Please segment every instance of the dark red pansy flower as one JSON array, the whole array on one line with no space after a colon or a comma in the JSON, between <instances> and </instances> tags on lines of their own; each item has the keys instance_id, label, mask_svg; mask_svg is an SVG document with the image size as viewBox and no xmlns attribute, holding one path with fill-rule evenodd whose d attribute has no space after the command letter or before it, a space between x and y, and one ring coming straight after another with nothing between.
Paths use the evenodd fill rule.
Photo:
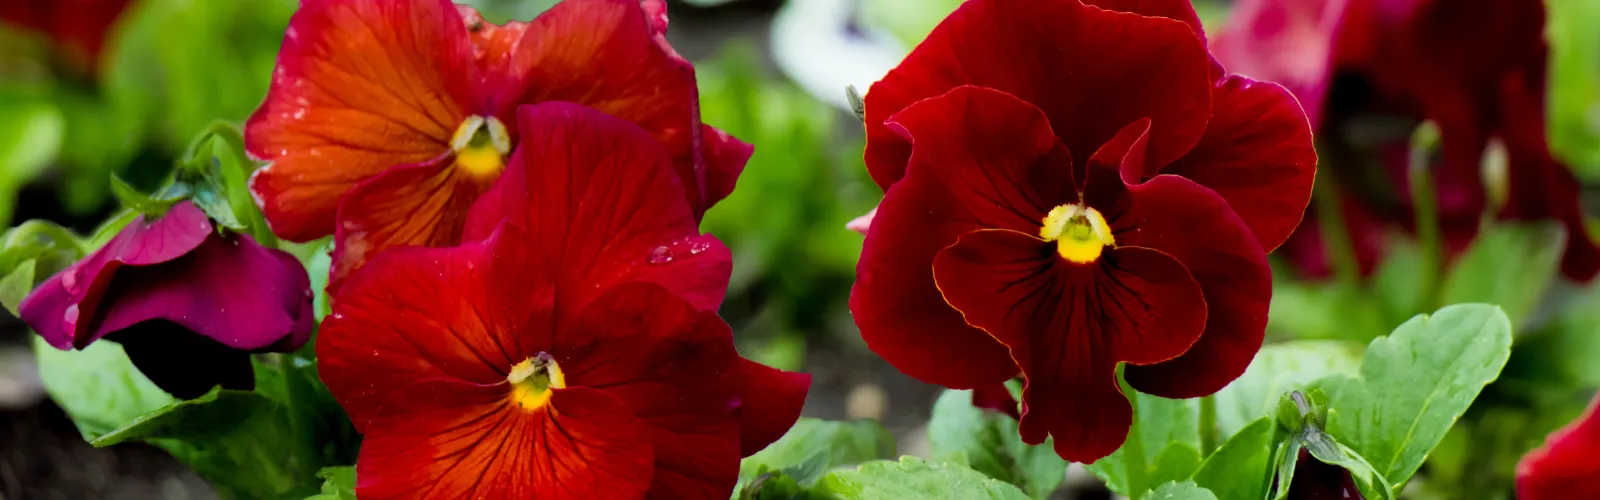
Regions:
<instances>
[{"instance_id":1,"label":"dark red pansy flower","mask_svg":"<svg viewBox=\"0 0 1600 500\"><path fill-rule=\"evenodd\" d=\"M58 47L68 63L76 68L91 72L99 60L112 26L131 1L127 0L8 0L0 3L0 24L9 24L41 33L47 37Z\"/></svg>"},{"instance_id":2,"label":"dark red pansy flower","mask_svg":"<svg viewBox=\"0 0 1600 500\"><path fill-rule=\"evenodd\" d=\"M184 200L156 219L140 215L104 246L44 282L20 304L20 317L51 345L61 350L81 349L102 338L121 344L135 366L155 383L177 397L197 397L220 383L226 388L253 389L253 373L249 357L250 352L291 352L308 341L315 323L308 275L298 260L285 252L261 247L247 235L217 229L198 207Z\"/></svg>"},{"instance_id":3,"label":"dark red pansy flower","mask_svg":"<svg viewBox=\"0 0 1600 500\"><path fill-rule=\"evenodd\" d=\"M976 407L1004 414L1014 419L1020 419L1021 417L1018 407L1018 403L1007 387L1003 384L999 385L980 387L972 391L972 404Z\"/></svg>"},{"instance_id":4,"label":"dark red pansy flower","mask_svg":"<svg viewBox=\"0 0 1600 500\"><path fill-rule=\"evenodd\" d=\"M1517 498L1521 500L1546 500L1588 498L1600 498L1600 395L1597 395L1583 415L1566 426L1550 434L1543 446L1524 455L1517 465L1516 472Z\"/></svg>"},{"instance_id":5,"label":"dark red pansy flower","mask_svg":"<svg viewBox=\"0 0 1600 500\"><path fill-rule=\"evenodd\" d=\"M1360 500L1364 498L1349 471L1341 467L1324 463L1314 458L1308 450L1301 449L1297 457L1296 468L1286 498L1290 500Z\"/></svg>"},{"instance_id":6,"label":"dark red pansy flower","mask_svg":"<svg viewBox=\"0 0 1600 500\"><path fill-rule=\"evenodd\" d=\"M730 329L715 314L732 267L729 253L713 239L699 234L666 150L638 126L585 107L564 103L547 103L519 110L520 146L511 158L504 180L474 207L467 231L485 239L453 248L403 247L382 253L347 282L318 340L319 370L326 384L365 436L358 464L358 494L363 498L701 498L724 498L735 484L739 460L779 438L796 420L811 378L743 360L734 350Z\"/></svg>"},{"instance_id":7,"label":"dark red pansy flower","mask_svg":"<svg viewBox=\"0 0 1600 500\"><path fill-rule=\"evenodd\" d=\"M335 233L337 241L332 286L381 249L405 245L442 246L459 243L469 207L500 175L518 136L512 114L517 105L560 100L586 105L640 125L667 149L695 217L728 194L751 152L750 146L700 122L694 70L665 42L665 6L658 0L573 0L561 2L529 23L489 24L471 9L440 0L306 0L290 22L267 99L246 124L247 147L253 155L273 163L255 174L251 188L276 234L300 242Z\"/></svg>"},{"instance_id":8,"label":"dark red pansy flower","mask_svg":"<svg viewBox=\"0 0 1600 500\"><path fill-rule=\"evenodd\" d=\"M1320 135L1333 171L1375 218L1346 220L1352 233L1373 233L1372 225L1414 225L1406 171L1409 126L1425 119L1439 124L1442 148L1433 170L1442 232L1453 251L1463 249L1476 233L1483 214L1492 209L1502 219L1560 221L1570 232L1562 268L1568 278L1586 282L1600 271L1600 250L1588 235L1579 205L1579 185L1570 172L1550 155L1545 137L1545 78L1548 50L1543 37L1545 11L1542 2L1519 0L1248 0L1237 4L1227 32L1217 37L1215 55L1235 70L1284 84L1300 98ZM1494 141L1503 145L1507 155L1507 198L1502 206L1490 207L1481 168L1486 152ZM1309 253L1296 261L1314 262L1318 256Z\"/></svg>"},{"instance_id":9,"label":"dark red pansy flower","mask_svg":"<svg viewBox=\"0 0 1600 500\"><path fill-rule=\"evenodd\" d=\"M1272 283L1264 254L1290 235L1308 202L1316 162L1307 121L1292 96L1281 87L1227 73L1209 58L1198 22L1187 1L972 0L962 6L866 95L867 168L886 193L867 234L850 305L869 347L910 376L956 389L992 386L1020 373L1027 379L1020 426L1025 441L1038 444L1051 434L1059 455L1085 463L1109 454L1121 444L1131 423L1131 410L1116 381L1117 364L1130 363L1125 376L1134 389L1163 397L1184 398L1214 393L1242 373L1261 344Z\"/></svg>"}]
</instances>

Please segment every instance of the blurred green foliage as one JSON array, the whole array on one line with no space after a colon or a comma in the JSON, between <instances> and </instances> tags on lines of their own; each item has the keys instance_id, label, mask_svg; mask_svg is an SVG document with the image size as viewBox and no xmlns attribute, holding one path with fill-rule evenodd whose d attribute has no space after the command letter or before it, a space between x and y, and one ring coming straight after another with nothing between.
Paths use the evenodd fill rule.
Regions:
<instances>
[{"instance_id":1,"label":"blurred green foliage","mask_svg":"<svg viewBox=\"0 0 1600 500\"><path fill-rule=\"evenodd\" d=\"M1550 145L1554 153L1569 164L1582 179L1600 180L1600 30L1593 29L1595 20L1600 19L1600 3L1592 0L1547 0L1547 37L1551 45L1549 111Z\"/></svg>"},{"instance_id":2,"label":"blurred green foliage","mask_svg":"<svg viewBox=\"0 0 1600 500\"><path fill-rule=\"evenodd\" d=\"M697 64L704 121L756 146L754 155L745 169L733 194L706 213L703 229L722 239L733 251L735 267L724 312L758 360L780 367L799 368L799 339L826 331L854 332L846 305L863 237L844 228L844 224L874 207L882 192L868 179L862 159L862 130L853 118L766 72L748 43L729 43L722 54L710 62Z\"/></svg>"}]
</instances>

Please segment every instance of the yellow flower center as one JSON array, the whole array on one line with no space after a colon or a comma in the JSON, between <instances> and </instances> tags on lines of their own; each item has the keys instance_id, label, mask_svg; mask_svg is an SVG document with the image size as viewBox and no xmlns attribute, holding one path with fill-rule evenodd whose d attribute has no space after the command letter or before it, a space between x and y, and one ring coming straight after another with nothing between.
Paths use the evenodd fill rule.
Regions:
<instances>
[{"instance_id":1,"label":"yellow flower center","mask_svg":"<svg viewBox=\"0 0 1600 500\"><path fill-rule=\"evenodd\" d=\"M541 352L534 357L529 358L513 366L506 379L511 385L511 401L524 411L534 411L548 403L552 396L552 390L566 387L565 377L558 364L550 354Z\"/></svg>"},{"instance_id":2,"label":"yellow flower center","mask_svg":"<svg viewBox=\"0 0 1600 500\"><path fill-rule=\"evenodd\" d=\"M510 152L510 138L504 125L497 118L474 115L466 119L453 134L450 144L456 155L456 166L473 178L480 180L494 180L505 167L504 157Z\"/></svg>"},{"instance_id":3,"label":"yellow flower center","mask_svg":"<svg viewBox=\"0 0 1600 500\"><path fill-rule=\"evenodd\" d=\"M1115 242L1109 226L1102 215L1095 209L1079 204L1059 205L1051 210L1044 219L1040 234L1043 239L1056 242L1058 254L1069 261L1077 263L1087 263L1096 261L1106 247L1115 247Z\"/></svg>"}]
</instances>

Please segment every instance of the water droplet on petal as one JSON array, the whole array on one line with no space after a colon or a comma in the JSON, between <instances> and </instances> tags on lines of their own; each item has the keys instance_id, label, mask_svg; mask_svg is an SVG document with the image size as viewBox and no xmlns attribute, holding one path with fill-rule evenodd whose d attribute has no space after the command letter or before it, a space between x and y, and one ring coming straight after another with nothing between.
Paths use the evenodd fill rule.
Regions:
<instances>
[{"instance_id":1,"label":"water droplet on petal","mask_svg":"<svg viewBox=\"0 0 1600 500\"><path fill-rule=\"evenodd\" d=\"M68 270L62 274L61 283L64 288L70 291L76 289L78 274L75 269L71 270Z\"/></svg>"},{"instance_id":2,"label":"water droplet on petal","mask_svg":"<svg viewBox=\"0 0 1600 500\"><path fill-rule=\"evenodd\" d=\"M691 243L689 250L691 255L695 255L705 251L710 247L710 243L703 241L696 241Z\"/></svg>"},{"instance_id":3,"label":"water droplet on petal","mask_svg":"<svg viewBox=\"0 0 1600 500\"><path fill-rule=\"evenodd\" d=\"M663 264L672 262L674 258L671 249L665 246L659 246L653 249L647 258L647 262L650 264Z\"/></svg>"},{"instance_id":4,"label":"water droplet on petal","mask_svg":"<svg viewBox=\"0 0 1600 500\"><path fill-rule=\"evenodd\" d=\"M75 331L80 313L79 304L70 304L65 310L63 320L66 324L68 331Z\"/></svg>"}]
</instances>

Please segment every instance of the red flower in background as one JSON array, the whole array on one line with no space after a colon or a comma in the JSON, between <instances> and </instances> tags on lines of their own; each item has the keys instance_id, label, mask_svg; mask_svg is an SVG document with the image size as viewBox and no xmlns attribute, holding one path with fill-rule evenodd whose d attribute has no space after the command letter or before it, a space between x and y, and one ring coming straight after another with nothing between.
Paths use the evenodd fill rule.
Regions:
<instances>
[{"instance_id":1,"label":"red flower in background","mask_svg":"<svg viewBox=\"0 0 1600 500\"><path fill-rule=\"evenodd\" d=\"M20 304L20 317L51 345L61 350L81 349L102 338L121 344L135 366L161 388L183 399L200 396L218 384L234 390L254 388L250 352L293 352L310 339L314 323L309 277L298 260L285 252L263 248L246 235L219 231L200 209L186 200L175 205L159 218L138 217L104 246L44 282Z\"/></svg>"},{"instance_id":2,"label":"red flower in background","mask_svg":"<svg viewBox=\"0 0 1600 500\"><path fill-rule=\"evenodd\" d=\"M667 153L647 133L630 123L578 105L547 103L519 111L521 142L501 183L474 208L467 232L487 239L453 248L403 248L385 252L352 277L322 330L318 346L320 374L365 437L357 466L360 497L517 498L709 498L725 496L735 484L739 460L779 438L796 420L809 384L809 375L782 372L739 358L727 326L715 314L731 270L731 256L712 238L700 235Z\"/></svg>"},{"instance_id":3,"label":"red flower in background","mask_svg":"<svg viewBox=\"0 0 1600 500\"><path fill-rule=\"evenodd\" d=\"M1292 96L1281 87L1226 73L1208 57L1200 25L1187 1L1106 1L1087 6L1075 0L971 1L964 4L866 95L868 169L886 193L868 231L850 306L870 348L909 375L954 389L992 386L1020 373L1027 379L1020 428L1024 441L1037 444L1052 434L1058 454L1085 463L1110 454L1121 444L1131 423L1131 410L1116 382L1116 366L1127 361L1126 378L1135 389L1159 396L1182 398L1214 393L1243 372L1262 342L1271 285L1265 254L1292 233L1309 198L1316 159L1307 122Z\"/></svg>"},{"instance_id":4,"label":"red flower in background","mask_svg":"<svg viewBox=\"0 0 1600 500\"><path fill-rule=\"evenodd\" d=\"M1523 456L1516 469L1517 498L1521 500L1547 500L1585 498L1600 498L1600 395L1597 396L1585 413L1573 422L1549 435L1544 445Z\"/></svg>"},{"instance_id":5,"label":"red flower in background","mask_svg":"<svg viewBox=\"0 0 1600 500\"><path fill-rule=\"evenodd\" d=\"M447 0L306 0L290 22L268 97L246 126L247 146L253 155L273 163L254 176L251 187L274 231L289 240L305 241L333 233L337 241L332 286L378 251L400 245L443 246L459 242L468 208L499 176L518 136L512 113L518 104L561 100L586 105L636 123L666 147L695 216L729 193L751 150L749 146L699 122L697 90L692 66L669 47L664 39L665 11L659 0L568 0L528 23L488 24L469 8L452 6Z\"/></svg>"},{"instance_id":6,"label":"red flower in background","mask_svg":"<svg viewBox=\"0 0 1600 500\"><path fill-rule=\"evenodd\" d=\"M69 63L77 67L92 70L99 60L112 26L131 1L127 0L8 0L0 3L0 22L40 32L52 40L62 51Z\"/></svg>"},{"instance_id":7,"label":"red flower in background","mask_svg":"<svg viewBox=\"0 0 1600 500\"><path fill-rule=\"evenodd\" d=\"M1458 251L1471 240L1489 206L1480 167L1491 139L1503 143L1508 154L1508 197L1495 215L1506 220L1559 220L1569 231L1562 272L1573 280L1586 281L1600 271L1600 251L1586 231L1578 202L1579 184L1566 168L1550 156L1545 137L1545 78L1548 50L1543 39L1545 9L1540 1L1520 0L1249 0L1237 4L1227 32L1217 37L1216 56L1235 70L1284 84L1300 98L1321 135L1336 171L1365 207L1354 209L1376 217L1345 216L1362 262L1376 261L1382 245L1358 239L1382 232L1359 224L1388 222L1408 226L1413 224L1406 173L1407 128L1384 142L1367 140L1381 118L1436 121L1442 133L1442 154L1433 167L1442 228L1449 246ZM1294 252L1312 276L1325 267L1318 253ZM1379 172L1364 172L1360 165L1380 164ZM1308 238L1309 225L1295 237Z\"/></svg>"}]
</instances>

